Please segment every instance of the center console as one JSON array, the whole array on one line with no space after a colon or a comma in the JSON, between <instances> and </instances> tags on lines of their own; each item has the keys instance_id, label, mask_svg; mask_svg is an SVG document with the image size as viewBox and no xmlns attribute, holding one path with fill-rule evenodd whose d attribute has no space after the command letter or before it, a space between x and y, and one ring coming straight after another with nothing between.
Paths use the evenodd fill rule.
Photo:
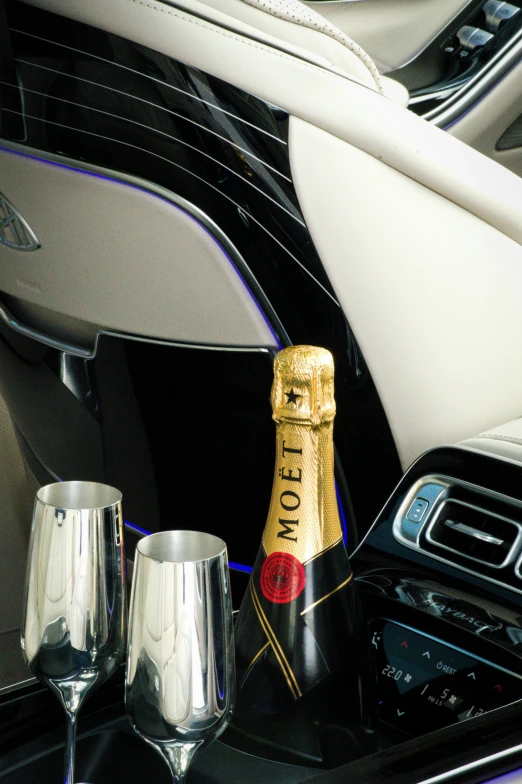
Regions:
<instances>
[{"instance_id":1,"label":"center console","mask_svg":"<svg viewBox=\"0 0 522 784\"><path fill-rule=\"evenodd\" d=\"M521 468L517 463L476 449L447 447L429 451L410 468L382 511L372 529L355 554L359 586L364 603L377 665L378 709L383 734L388 729L404 740L418 738L438 756L426 768L426 779L442 773L463 776L482 768L479 781L487 778L486 769L496 761L513 769L521 761L517 719L506 725L506 718L522 715L522 633L520 560L522 555L520 490Z\"/></svg>"},{"instance_id":2,"label":"center console","mask_svg":"<svg viewBox=\"0 0 522 784\"><path fill-rule=\"evenodd\" d=\"M522 766L522 598L521 555L522 466L496 455L462 447L441 447L425 454L409 469L352 557L375 663L378 724L374 732L375 753L329 771L285 764L246 754L230 746L227 733L198 757L188 782L300 782L369 784L391 780L396 784L434 783L439 781L480 782ZM126 718L123 703L123 675L123 670L87 704L79 725L78 772L82 780L134 782L152 775L159 782L169 779L160 757L135 737ZM58 780L62 763L63 719L58 702L38 685L30 684L23 690L3 695L0 711L2 725L0 779L8 783ZM248 573L232 571L235 605L246 585Z\"/></svg>"}]
</instances>

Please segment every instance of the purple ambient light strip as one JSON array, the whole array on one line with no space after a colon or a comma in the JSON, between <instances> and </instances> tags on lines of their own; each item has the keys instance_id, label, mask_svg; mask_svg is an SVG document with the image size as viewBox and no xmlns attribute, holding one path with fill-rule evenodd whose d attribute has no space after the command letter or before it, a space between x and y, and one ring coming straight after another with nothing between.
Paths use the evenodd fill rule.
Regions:
<instances>
[{"instance_id":1,"label":"purple ambient light strip","mask_svg":"<svg viewBox=\"0 0 522 784\"><path fill-rule=\"evenodd\" d=\"M522 784L522 768L519 768L512 771L489 780L485 781L483 784Z\"/></svg>"},{"instance_id":2,"label":"purple ambient light strip","mask_svg":"<svg viewBox=\"0 0 522 784\"><path fill-rule=\"evenodd\" d=\"M229 561L229 568L238 571L246 573L252 573L252 567L247 565L240 564L235 562ZM125 520L124 525L128 528L138 533L142 536L147 536L151 534L151 532Z\"/></svg>"}]
</instances>

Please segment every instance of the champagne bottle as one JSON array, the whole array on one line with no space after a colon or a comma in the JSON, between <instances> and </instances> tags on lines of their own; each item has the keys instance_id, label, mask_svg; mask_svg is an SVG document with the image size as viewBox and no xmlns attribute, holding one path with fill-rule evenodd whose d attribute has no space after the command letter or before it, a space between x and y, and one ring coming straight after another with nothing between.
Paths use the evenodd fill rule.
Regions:
<instances>
[{"instance_id":1,"label":"champagne bottle","mask_svg":"<svg viewBox=\"0 0 522 784\"><path fill-rule=\"evenodd\" d=\"M335 414L333 357L326 349L310 346L292 346L281 351L275 358L271 400L276 429L276 459L271 501L261 545L235 625L237 681L237 701L227 742L249 752L277 760L330 768L366 753L363 684L369 650L349 563L343 541L334 480L333 422Z\"/></svg>"}]
</instances>

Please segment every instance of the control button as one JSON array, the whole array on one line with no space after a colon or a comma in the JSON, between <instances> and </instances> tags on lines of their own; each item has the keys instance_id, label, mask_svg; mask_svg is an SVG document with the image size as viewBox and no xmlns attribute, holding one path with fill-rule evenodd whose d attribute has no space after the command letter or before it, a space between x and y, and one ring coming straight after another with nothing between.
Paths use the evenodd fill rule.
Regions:
<instances>
[{"instance_id":1,"label":"control button","mask_svg":"<svg viewBox=\"0 0 522 784\"><path fill-rule=\"evenodd\" d=\"M407 514L407 519L412 522L421 522L422 519L429 505L429 502L423 498L417 497L413 502Z\"/></svg>"},{"instance_id":2,"label":"control button","mask_svg":"<svg viewBox=\"0 0 522 784\"><path fill-rule=\"evenodd\" d=\"M473 52L484 46L493 38L493 34L479 28L467 25L460 28L457 34L459 42L464 48L470 52Z\"/></svg>"},{"instance_id":3,"label":"control button","mask_svg":"<svg viewBox=\"0 0 522 784\"><path fill-rule=\"evenodd\" d=\"M518 7L501 0L488 0L483 7L486 17L486 26L489 31L494 34L498 32L502 25L507 22L517 14L521 10Z\"/></svg>"}]
</instances>

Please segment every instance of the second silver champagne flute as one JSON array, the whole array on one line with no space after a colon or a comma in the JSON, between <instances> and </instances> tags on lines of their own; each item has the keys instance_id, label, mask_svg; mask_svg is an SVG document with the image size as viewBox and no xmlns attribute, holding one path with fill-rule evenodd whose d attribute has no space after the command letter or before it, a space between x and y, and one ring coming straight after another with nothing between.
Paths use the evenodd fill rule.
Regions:
<instances>
[{"instance_id":1,"label":"second silver champagne flute","mask_svg":"<svg viewBox=\"0 0 522 784\"><path fill-rule=\"evenodd\" d=\"M60 699L68 718L64 784L73 784L75 737L78 712L85 698L111 675L123 660L125 651L126 613L125 564L120 490L100 483L73 481L47 485L38 491L35 502L25 590L24 617L22 623L22 648L24 656L34 675L51 689Z\"/></svg>"},{"instance_id":2,"label":"second silver champagne flute","mask_svg":"<svg viewBox=\"0 0 522 784\"><path fill-rule=\"evenodd\" d=\"M126 684L126 706L134 730L161 754L169 765L175 784L182 784L193 755L197 749L218 737L230 720L235 692L234 643L226 545L221 539L209 534L191 531L167 531L148 536L138 543L133 577L129 623L129 641Z\"/></svg>"}]
</instances>

